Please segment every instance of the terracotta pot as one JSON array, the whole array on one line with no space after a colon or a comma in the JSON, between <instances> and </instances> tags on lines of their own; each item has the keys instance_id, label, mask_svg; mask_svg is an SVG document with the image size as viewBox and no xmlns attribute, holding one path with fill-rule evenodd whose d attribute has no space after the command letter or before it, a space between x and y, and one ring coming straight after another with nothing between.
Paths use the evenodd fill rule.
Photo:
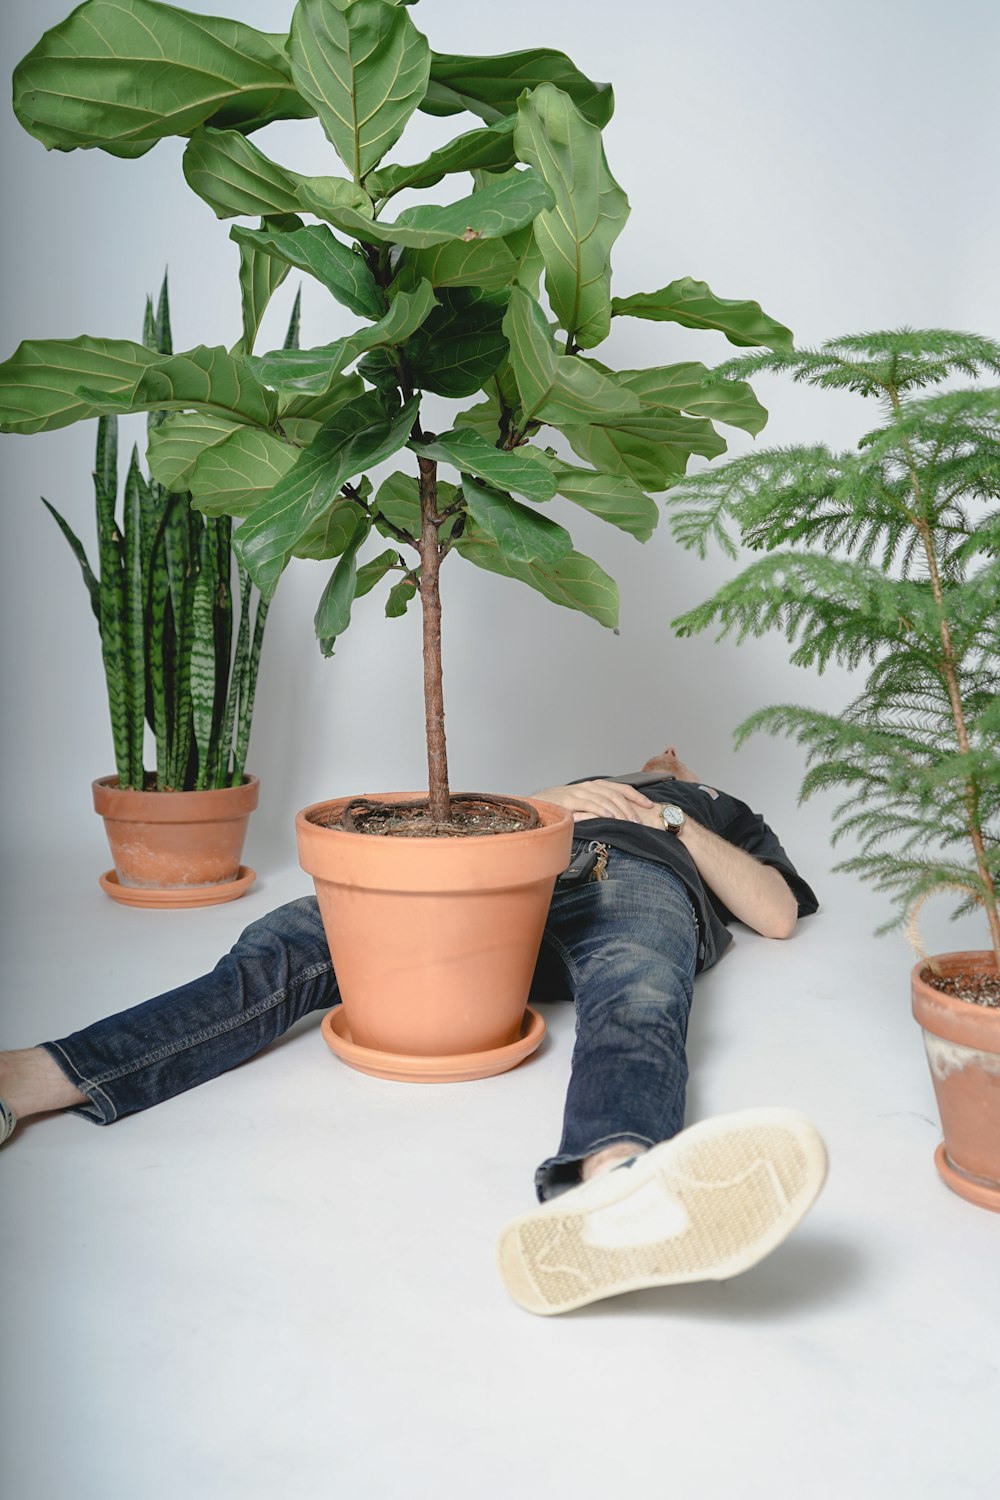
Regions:
<instances>
[{"instance_id":1,"label":"terracotta pot","mask_svg":"<svg viewBox=\"0 0 1000 1500\"><path fill-rule=\"evenodd\" d=\"M922 961L911 970L912 1012L922 1028L944 1134L934 1160L943 1179L952 1190L977 1205L1000 1211L1000 1010L964 1001L937 991L924 981L928 962ZM990 950L947 953L934 958L935 965L943 975L996 971L996 959Z\"/></svg>"},{"instance_id":2,"label":"terracotta pot","mask_svg":"<svg viewBox=\"0 0 1000 1500\"><path fill-rule=\"evenodd\" d=\"M471 837L402 838L367 835L320 825L338 817L350 798L342 798L306 807L296 819L300 863L313 879L343 1001L344 1025L323 1031L330 1045L349 1064L380 1076L444 1081L450 1077L482 1077L509 1068L540 1043L544 1028L537 1016L522 1033L528 994L556 877L569 863L573 831L572 814L552 804L532 800L542 826L512 833ZM402 801L419 793L379 794L379 800Z\"/></svg>"},{"instance_id":3,"label":"terracotta pot","mask_svg":"<svg viewBox=\"0 0 1000 1500\"><path fill-rule=\"evenodd\" d=\"M257 777L247 776L239 787L183 792L121 790L114 776L97 779L92 785L95 810L103 817L115 870L102 877L102 887L117 900L133 905L189 905L212 904L237 898L251 885L255 873L240 864L250 814L258 804L259 784Z\"/></svg>"}]
</instances>

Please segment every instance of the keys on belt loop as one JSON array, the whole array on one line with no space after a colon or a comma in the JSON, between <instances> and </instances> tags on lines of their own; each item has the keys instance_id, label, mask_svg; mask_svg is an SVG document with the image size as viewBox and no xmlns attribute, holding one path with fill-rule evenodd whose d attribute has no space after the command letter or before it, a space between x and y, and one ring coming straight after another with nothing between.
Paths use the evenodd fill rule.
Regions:
<instances>
[{"instance_id":1,"label":"keys on belt loop","mask_svg":"<svg viewBox=\"0 0 1000 1500\"><path fill-rule=\"evenodd\" d=\"M590 878L596 881L602 881L607 879L607 866L610 853L609 845L596 841L591 841L588 847L589 851L597 856Z\"/></svg>"}]
</instances>

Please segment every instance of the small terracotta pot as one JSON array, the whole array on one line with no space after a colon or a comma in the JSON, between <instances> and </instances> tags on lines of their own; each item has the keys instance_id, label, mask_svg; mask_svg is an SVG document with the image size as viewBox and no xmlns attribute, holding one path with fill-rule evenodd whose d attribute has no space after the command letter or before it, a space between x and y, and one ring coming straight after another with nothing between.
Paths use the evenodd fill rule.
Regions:
<instances>
[{"instance_id":1,"label":"small terracotta pot","mask_svg":"<svg viewBox=\"0 0 1000 1500\"><path fill-rule=\"evenodd\" d=\"M296 819L300 864L313 877L353 1048L369 1049L374 1066L363 1069L385 1076L422 1076L420 1059L427 1059L426 1075L442 1082L448 1075L448 1058L454 1058L456 1075L489 1077L489 1052L507 1049L519 1039L532 977L556 877L570 861L573 815L553 804L532 800L542 826L512 833L467 837L406 838L368 835L320 825L339 816L350 797L305 808ZM419 793L379 794L379 800L400 801ZM346 1061L359 1065L345 1050L339 1053ZM386 1067L375 1054L391 1055Z\"/></svg>"},{"instance_id":2,"label":"small terracotta pot","mask_svg":"<svg viewBox=\"0 0 1000 1500\"><path fill-rule=\"evenodd\" d=\"M952 1190L977 1205L1000 1212L1000 1010L967 1002L937 991L923 980L929 965L922 960L911 971L912 1011L922 1029L944 1133L934 1159L942 1178ZM991 950L956 952L935 956L934 964L942 974L996 972L996 960Z\"/></svg>"},{"instance_id":3,"label":"small terracotta pot","mask_svg":"<svg viewBox=\"0 0 1000 1500\"><path fill-rule=\"evenodd\" d=\"M104 885L115 898L128 900L128 891L145 893L143 899L130 904L183 904L175 894L212 887L212 900L233 899L250 886L240 862L250 815L258 803L259 780L248 775L238 787L181 792L121 790L115 776L97 779L92 785L95 810L103 817L114 866L115 880ZM239 887L228 896L221 893L229 886ZM163 903L156 901L157 892L165 895ZM193 899L189 904L203 904Z\"/></svg>"}]
</instances>

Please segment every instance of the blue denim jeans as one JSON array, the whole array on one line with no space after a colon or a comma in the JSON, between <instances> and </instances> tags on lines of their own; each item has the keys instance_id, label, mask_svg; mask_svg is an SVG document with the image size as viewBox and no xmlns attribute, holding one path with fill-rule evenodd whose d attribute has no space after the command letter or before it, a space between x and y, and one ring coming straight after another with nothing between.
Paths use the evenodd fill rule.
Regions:
<instances>
[{"instance_id":1,"label":"blue denim jeans","mask_svg":"<svg viewBox=\"0 0 1000 1500\"><path fill-rule=\"evenodd\" d=\"M581 1162L589 1154L621 1139L652 1145L682 1129L687 1075L685 1042L698 942L695 914L683 884L664 866L612 849L605 879L554 892L530 994L532 1002L572 1001L576 1008L576 1033L560 1148L536 1172L537 1195L544 1201L578 1182ZM340 997L316 901L309 896L283 906L250 925L211 973L61 1039L42 1044L89 1102L76 1111L101 1125L161 1102L252 1058L307 1013L336 1006Z\"/></svg>"}]
</instances>

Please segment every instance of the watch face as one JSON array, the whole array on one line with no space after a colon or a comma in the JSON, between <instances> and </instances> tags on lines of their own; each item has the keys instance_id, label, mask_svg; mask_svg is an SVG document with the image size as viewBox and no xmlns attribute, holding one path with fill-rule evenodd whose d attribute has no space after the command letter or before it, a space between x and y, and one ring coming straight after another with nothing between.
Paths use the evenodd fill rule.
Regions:
<instances>
[{"instance_id":1,"label":"watch face","mask_svg":"<svg viewBox=\"0 0 1000 1500\"><path fill-rule=\"evenodd\" d=\"M661 816L665 827L674 830L678 829L684 824L684 812L674 804L661 804Z\"/></svg>"}]
</instances>

